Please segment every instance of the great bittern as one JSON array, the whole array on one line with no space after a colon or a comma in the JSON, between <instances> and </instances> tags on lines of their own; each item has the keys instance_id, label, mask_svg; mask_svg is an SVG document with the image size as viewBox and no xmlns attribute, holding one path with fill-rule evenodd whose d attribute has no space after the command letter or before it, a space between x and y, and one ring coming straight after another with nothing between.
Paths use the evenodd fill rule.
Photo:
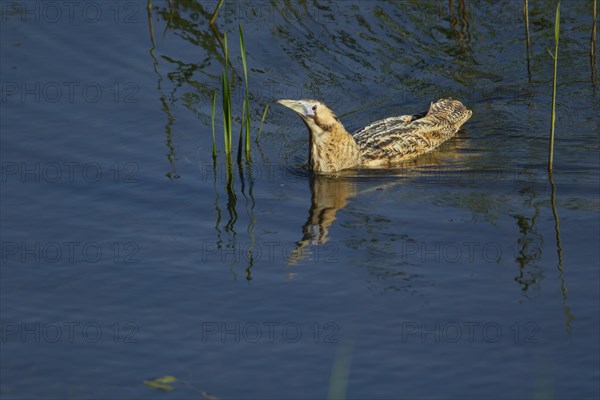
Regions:
<instances>
[{"instance_id":1,"label":"great bittern","mask_svg":"<svg viewBox=\"0 0 600 400\"><path fill-rule=\"evenodd\" d=\"M309 166L316 174L330 174L346 169L361 167L376 167L387 166L416 157L432 150L453 136L472 114L460 101L449 99L442 99L430 105L429 112L419 115L405 115L392 117L377 121L359 130L352 135L348 133L333 111L324 104L315 100L279 100L280 104L293 110L299 115L308 128L310 141L309 146Z\"/></svg>"}]
</instances>

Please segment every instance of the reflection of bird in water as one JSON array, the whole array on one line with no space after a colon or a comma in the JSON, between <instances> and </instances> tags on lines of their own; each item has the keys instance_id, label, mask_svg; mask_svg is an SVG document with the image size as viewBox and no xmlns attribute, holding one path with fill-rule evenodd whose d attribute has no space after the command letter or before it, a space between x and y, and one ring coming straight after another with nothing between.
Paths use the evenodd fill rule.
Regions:
<instances>
[{"instance_id":1,"label":"reflection of bird in water","mask_svg":"<svg viewBox=\"0 0 600 400\"><path fill-rule=\"evenodd\" d=\"M385 170L352 170L344 171L334 177L325 175L312 175L309 180L311 192L311 201L307 219L302 228L302 239L297 242L295 248L291 250L288 260L288 264L295 264L311 257L320 257L336 250L336 243L331 241L330 230L337 217L338 211L342 210L355 196L362 196L384 190L390 190L399 185L407 183L435 183L441 180L449 180L453 183L455 179L466 179L461 177L462 166L473 154L469 152L461 152L460 148L456 148L458 141L453 141L445 146L446 152L433 152ZM325 245L319 256L312 247ZM449 167L440 171L440 167Z\"/></svg>"},{"instance_id":2,"label":"reflection of bird in water","mask_svg":"<svg viewBox=\"0 0 600 400\"><path fill-rule=\"evenodd\" d=\"M428 112L418 115L405 115L387 118L373 123L351 135L346 130L335 114L324 104L315 100L280 100L279 103L295 111L305 123L309 131L310 142L309 157L310 168L316 173L321 174L333 173L346 169L360 167L380 167L411 159L434 149L454 135L462 125L471 117L472 113L459 100L443 99L431 104Z\"/></svg>"},{"instance_id":3,"label":"reflection of bird in water","mask_svg":"<svg viewBox=\"0 0 600 400\"><path fill-rule=\"evenodd\" d=\"M334 179L323 176L313 176L311 179L311 205L308 218L303 227L303 235L302 240L296 243L296 247L292 252L288 261L291 265L302 259L307 255L304 253L306 246L325 244L329 239L329 229L335 220L337 211L345 207L349 198L353 197L356 193L356 189L353 182L345 179Z\"/></svg>"}]
</instances>

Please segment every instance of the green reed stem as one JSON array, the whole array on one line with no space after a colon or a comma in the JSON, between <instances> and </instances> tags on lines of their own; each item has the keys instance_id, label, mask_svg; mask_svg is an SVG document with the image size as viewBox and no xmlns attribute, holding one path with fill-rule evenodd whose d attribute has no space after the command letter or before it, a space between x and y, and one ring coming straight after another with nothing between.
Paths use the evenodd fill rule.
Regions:
<instances>
[{"instance_id":1,"label":"green reed stem","mask_svg":"<svg viewBox=\"0 0 600 400\"><path fill-rule=\"evenodd\" d=\"M217 155L216 143L215 136L215 118L216 104L217 92L216 88L213 92L212 103L211 113L212 129L212 151L213 159L216 159Z\"/></svg>"},{"instance_id":2,"label":"green reed stem","mask_svg":"<svg viewBox=\"0 0 600 400\"><path fill-rule=\"evenodd\" d=\"M251 116L250 109L249 88L248 79L245 44L242 27L239 24L239 32L241 55L242 60L245 83L245 97L244 108L245 118L242 119L242 124L245 125L245 134L246 138L245 143L245 150L248 157L250 153L251 142L250 135L250 120Z\"/></svg>"},{"instance_id":3,"label":"green reed stem","mask_svg":"<svg viewBox=\"0 0 600 400\"><path fill-rule=\"evenodd\" d=\"M269 104L267 103L264 109L261 121L258 132L255 139L255 141L258 145L260 135L267 113L269 106Z\"/></svg>"},{"instance_id":4,"label":"green reed stem","mask_svg":"<svg viewBox=\"0 0 600 400\"><path fill-rule=\"evenodd\" d=\"M225 73L223 72L221 82L222 80L222 98L223 102L222 106L223 110L223 121L224 141L225 153L229 154L231 151L231 102L229 90L228 80Z\"/></svg>"},{"instance_id":5,"label":"green reed stem","mask_svg":"<svg viewBox=\"0 0 600 400\"><path fill-rule=\"evenodd\" d=\"M250 131L251 127L250 122L250 108L249 103L250 105L249 98L246 104L246 116L245 120L246 138L245 148L246 154L246 159L251 160L250 152L251 148L250 137Z\"/></svg>"},{"instance_id":6,"label":"green reed stem","mask_svg":"<svg viewBox=\"0 0 600 400\"><path fill-rule=\"evenodd\" d=\"M223 107L224 129L224 137L225 153L231 153L232 145L232 117L231 94L231 90L229 82L229 68L228 70L229 58L227 34L225 32L224 37L225 65L225 70L222 76Z\"/></svg>"},{"instance_id":7,"label":"green reed stem","mask_svg":"<svg viewBox=\"0 0 600 400\"><path fill-rule=\"evenodd\" d=\"M211 15L210 23L211 25L215 23L214 22L221 7L224 0L219 0L219 3L218 3L216 8L212 16Z\"/></svg>"},{"instance_id":8,"label":"green reed stem","mask_svg":"<svg viewBox=\"0 0 600 400\"><path fill-rule=\"evenodd\" d=\"M239 137L238 144L238 150L237 159L238 163L241 163L242 159L243 140L244 132L245 110L246 112L246 100L244 100L244 102L242 110L242 116L241 120Z\"/></svg>"},{"instance_id":9,"label":"green reed stem","mask_svg":"<svg viewBox=\"0 0 600 400\"><path fill-rule=\"evenodd\" d=\"M557 5L555 21L555 52L552 56L554 60L553 92L552 99L551 124L551 130L549 154L548 168L551 172L553 164L554 145L555 129L555 121L556 117L555 113L556 107L556 97L557 75L558 51L559 44L560 24L560 1L558 1Z\"/></svg>"}]
</instances>

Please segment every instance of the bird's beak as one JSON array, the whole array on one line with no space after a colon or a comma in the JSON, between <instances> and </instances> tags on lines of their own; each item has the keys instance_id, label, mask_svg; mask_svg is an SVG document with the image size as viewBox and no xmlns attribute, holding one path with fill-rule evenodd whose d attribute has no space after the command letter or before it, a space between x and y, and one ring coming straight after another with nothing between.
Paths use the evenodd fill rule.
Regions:
<instances>
[{"instance_id":1,"label":"bird's beak","mask_svg":"<svg viewBox=\"0 0 600 400\"><path fill-rule=\"evenodd\" d=\"M300 117L305 118L313 115L310 104L305 101L299 100L293 100L283 99L278 101L278 103L292 110L297 113Z\"/></svg>"}]
</instances>

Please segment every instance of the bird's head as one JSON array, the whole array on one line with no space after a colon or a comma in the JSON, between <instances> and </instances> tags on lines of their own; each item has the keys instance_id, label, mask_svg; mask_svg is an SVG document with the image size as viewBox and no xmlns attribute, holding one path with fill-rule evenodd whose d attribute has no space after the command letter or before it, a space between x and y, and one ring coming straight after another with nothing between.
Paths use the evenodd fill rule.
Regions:
<instances>
[{"instance_id":1,"label":"bird's head","mask_svg":"<svg viewBox=\"0 0 600 400\"><path fill-rule=\"evenodd\" d=\"M309 163L313 172L326 174L334 173L343 169L354 167L360 163L360 152L354 139L345 129L335 114L324 104L315 100L279 100L279 104L289 108L298 114L306 125L309 132Z\"/></svg>"},{"instance_id":2,"label":"bird's head","mask_svg":"<svg viewBox=\"0 0 600 400\"><path fill-rule=\"evenodd\" d=\"M325 132L329 132L336 127L341 124L339 120L332 110L328 108L325 104L316 100L290 100L284 99L278 101L278 103L292 110L298 114L305 123L312 134L320 134Z\"/></svg>"}]
</instances>

